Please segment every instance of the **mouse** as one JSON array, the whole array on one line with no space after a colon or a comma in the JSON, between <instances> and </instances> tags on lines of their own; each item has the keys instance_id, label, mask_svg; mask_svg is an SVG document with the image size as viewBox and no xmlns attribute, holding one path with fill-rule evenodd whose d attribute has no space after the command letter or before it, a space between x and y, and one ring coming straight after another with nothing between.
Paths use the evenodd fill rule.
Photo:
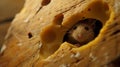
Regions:
<instances>
[{"instance_id":1,"label":"mouse","mask_svg":"<svg viewBox=\"0 0 120 67\"><path fill-rule=\"evenodd\" d=\"M68 40L67 41L74 44L78 46L80 46L89 42L95 38L94 27L95 29L95 23L96 21L95 20L91 20L90 18L90 20L88 19L86 20L80 21L76 24L69 30L67 36L68 34L68 39L67 37Z\"/></svg>"}]
</instances>

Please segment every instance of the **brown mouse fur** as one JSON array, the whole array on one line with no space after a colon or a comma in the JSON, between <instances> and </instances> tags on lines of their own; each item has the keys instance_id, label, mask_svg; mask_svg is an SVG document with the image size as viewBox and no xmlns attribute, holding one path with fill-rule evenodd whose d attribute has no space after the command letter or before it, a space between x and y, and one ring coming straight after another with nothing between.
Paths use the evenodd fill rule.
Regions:
<instances>
[{"instance_id":1,"label":"brown mouse fur","mask_svg":"<svg viewBox=\"0 0 120 67\"><path fill-rule=\"evenodd\" d=\"M81 21L76 24L72 27L68 33L68 42L70 42L74 44L77 44L82 45L86 43L87 43L95 38L94 27L95 29L95 20L85 20Z\"/></svg>"}]
</instances>

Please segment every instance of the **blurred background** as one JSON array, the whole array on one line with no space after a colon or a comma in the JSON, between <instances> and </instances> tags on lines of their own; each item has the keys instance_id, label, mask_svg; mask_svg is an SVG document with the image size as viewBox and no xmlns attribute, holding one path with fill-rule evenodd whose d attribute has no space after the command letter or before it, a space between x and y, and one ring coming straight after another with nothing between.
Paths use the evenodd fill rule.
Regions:
<instances>
[{"instance_id":1,"label":"blurred background","mask_svg":"<svg viewBox=\"0 0 120 67\"><path fill-rule=\"evenodd\" d=\"M25 0L0 0L0 48L3 42L4 42L4 38L10 25L10 24L14 18L16 14L20 12L20 11L24 5Z\"/></svg>"},{"instance_id":2,"label":"blurred background","mask_svg":"<svg viewBox=\"0 0 120 67\"><path fill-rule=\"evenodd\" d=\"M0 0L0 49L4 41L4 38L10 25L10 24L14 18L16 14L20 12L20 11L24 5L25 0ZM111 67L120 67L120 58L118 58L109 64L107 64Z\"/></svg>"}]
</instances>

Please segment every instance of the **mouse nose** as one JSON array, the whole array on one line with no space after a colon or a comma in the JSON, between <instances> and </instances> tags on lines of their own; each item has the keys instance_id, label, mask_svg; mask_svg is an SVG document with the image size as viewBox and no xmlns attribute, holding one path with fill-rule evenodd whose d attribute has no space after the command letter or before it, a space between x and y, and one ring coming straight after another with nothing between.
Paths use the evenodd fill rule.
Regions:
<instances>
[{"instance_id":1,"label":"mouse nose","mask_svg":"<svg viewBox=\"0 0 120 67\"><path fill-rule=\"evenodd\" d=\"M78 34L77 37L77 39L79 42L82 38L82 34Z\"/></svg>"}]
</instances>

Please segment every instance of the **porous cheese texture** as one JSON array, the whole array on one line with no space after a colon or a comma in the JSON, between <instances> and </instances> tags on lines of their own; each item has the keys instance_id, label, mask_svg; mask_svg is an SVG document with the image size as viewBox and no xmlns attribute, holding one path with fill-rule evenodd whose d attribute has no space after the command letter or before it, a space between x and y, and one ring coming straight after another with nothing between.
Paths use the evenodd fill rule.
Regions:
<instances>
[{"instance_id":1,"label":"porous cheese texture","mask_svg":"<svg viewBox=\"0 0 120 67\"><path fill-rule=\"evenodd\" d=\"M6 49L2 50L2 52L0 55L0 66L5 67L17 67L15 66L22 67L89 67L100 67L105 66L112 61L120 56L120 15L119 11L120 7L120 1L118 0L26 0L26 2L23 9L22 10L16 17L12 23L7 35L6 36L6 40L4 44L6 45ZM63 41L66 33L71 27L79 21L84 19L85 18L91 18L99 20L103 25L102 29L101 29L99 34L95 39L88 43L80 47L78 47L73 44Z\"/></svg>"}]
</instances>

